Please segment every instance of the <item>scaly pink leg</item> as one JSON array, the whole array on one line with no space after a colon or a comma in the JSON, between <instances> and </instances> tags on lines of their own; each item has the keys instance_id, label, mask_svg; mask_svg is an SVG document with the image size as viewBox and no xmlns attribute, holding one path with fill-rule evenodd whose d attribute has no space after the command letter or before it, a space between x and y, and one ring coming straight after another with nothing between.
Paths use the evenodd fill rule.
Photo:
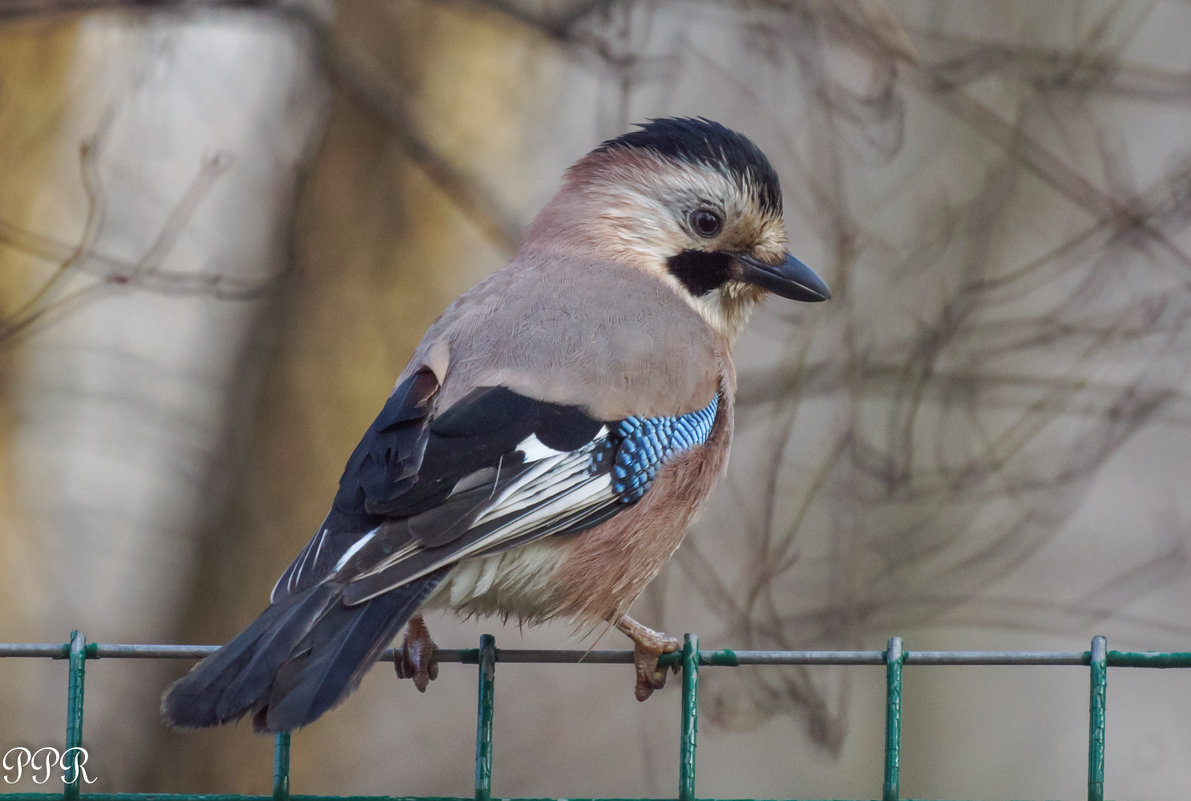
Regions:
<instances>
[{"instance_id":1,"label":"scaly pink leg","mask_svg":"<svg viewBox=\"0 0 1191 801\"><path fill-rule=\"evenodd\" d=\"M408 622L403 641L402 652L395 661L394 666L398 678L412 678L415 686L421 692L425 692L430 681L438 677L438 666L436 655L437 648L430 636L421 614L415 614Z\"/></svg>"},{"instance_id":2,"label":"scaly pink leg","mask_svg":"<svg viewBox=\"0 0 1191 801\"><path fill-rule=\"evenodd\" d=\"M667 677L667 669L658 665L658 659L662 654L679 650L682 644L680 640L647 627L625 614L616 621L616 628L632 639L634 643L634 663L636 670L636 679L635 694L638 701L644 701L656 690L663 688ZM677 664L673 669L677 672Z\"/></svg>"}]
</instances>

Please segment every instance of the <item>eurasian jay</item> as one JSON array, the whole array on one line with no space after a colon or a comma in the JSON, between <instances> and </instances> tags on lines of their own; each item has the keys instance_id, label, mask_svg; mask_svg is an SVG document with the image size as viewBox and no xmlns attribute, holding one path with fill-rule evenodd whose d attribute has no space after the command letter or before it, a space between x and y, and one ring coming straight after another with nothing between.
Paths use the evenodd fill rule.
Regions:
<instances>
[{"instance_id":1,"label":"eurasian jay","mask_svg":"<svg viewBox=\"0 0 1191 801\"><path fill-rule=\"evenodd\" d=\"M707 119L659 119L602 144L567 170L563 187L533 222L511 263L460 297L431 325L380 413L348 460L329 513L317 533L277 581L267 609L246 630L166 690L163 717L176 728L202 727L234 721L251 712L257 731L282 732L310 723L349 694L404 624L410 623L396 670L423 690L438 668L420 610L448 608L467 614L494 614L533 623L564 616L586 628L612 624L634 640L637 698L643 700L666 680L657 658L679 642L628 617L629 607L670 558L725 467L732 433L736 378L730 349L756 304L767 292L798 301L826 301L829 289L814 272L787 252L778 174L748 138Z\"/></svg>"}]
</instances>

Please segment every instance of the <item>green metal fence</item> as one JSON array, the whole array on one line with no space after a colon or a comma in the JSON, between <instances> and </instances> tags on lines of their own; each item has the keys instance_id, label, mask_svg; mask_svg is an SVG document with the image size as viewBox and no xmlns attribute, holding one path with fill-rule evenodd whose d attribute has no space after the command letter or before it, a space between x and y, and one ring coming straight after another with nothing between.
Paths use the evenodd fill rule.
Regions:
<instances>
[{"instance_id":1,"label":"green metal fence","mask_svg":"<svg viewBox=\"0 0 1191 801\"><path fill-rule=\"evenodd\" d=\"M891 637L885 651L773 651L701 650L696 635L687 634L681 651L663 656L663 664L677 667L682 673L678 800L695 801L699 674L700 667L736 667L752 665L884 665L886 677L886 712L882 801L900 801L902 684L904 668L917 665L1063 665L1088 667L1090 684L1087 799L1094 801L1104 800L1107 668L1191 668L1191 652L1124 652L1107 650L1105 637L1094 637L1089 651L905 651L900 637ZM477 649L438 650L439 662L473 664L479 667L474 801L491 801L495 676L497 663L632 663L631 651L533 650L497 650L493 636L484 634ZM104 658L155 658L198 659L216 650L214 646L110 644L87 643L84 635L76 630L65 644L0 644L0 657L68 659L66 735L62 755L82 749L86 661ZM322 796L290 794L290 734L282 733L275 739L272 795L125 793L84 793L79 769L65 773L63 793L0 793L0 801L264 801L380 801L392 796ZM396 797L403 801L466 801L459 799ZM391 648L380 659L392 661L396 652ZM599 801L573 798L568 801Z\"/></svg>"}]
</instances>

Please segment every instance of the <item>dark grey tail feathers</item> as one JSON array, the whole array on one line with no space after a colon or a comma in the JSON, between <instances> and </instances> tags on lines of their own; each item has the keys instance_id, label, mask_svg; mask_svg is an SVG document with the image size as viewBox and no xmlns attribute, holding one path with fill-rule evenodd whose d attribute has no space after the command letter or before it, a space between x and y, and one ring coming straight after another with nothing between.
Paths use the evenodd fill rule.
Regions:
<instances>
[{"instance_id":1,"label":"dark grey tail feathers","mask_svg":"<svg viewBox=\"0 0 1191 801\"><path fill-rule=\"evenodd\" d=\"M309 724L352 693L367 670L450 569L446 568L352 607L342 602L342 585L331 582L315 585L268 607L250 626L225 646L196 665L192 671L169 687L163 696L162 715L168 726L184 729L205 727L234 722L251 713L256 732L284 732Z\"/></svg>"}]
</instances>

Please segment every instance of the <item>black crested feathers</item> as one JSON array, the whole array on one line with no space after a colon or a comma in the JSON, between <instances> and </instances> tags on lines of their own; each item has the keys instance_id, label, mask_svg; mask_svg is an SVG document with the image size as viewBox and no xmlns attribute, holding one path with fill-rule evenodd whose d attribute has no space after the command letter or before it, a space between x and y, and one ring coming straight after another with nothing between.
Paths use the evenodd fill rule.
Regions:
<instances>
[{"instance_id":1,"label":"black crested feathers","mask_svg":"<svg viewBox=\"0 0 1191 801\"><path fill-rule=\"evenodd\" d=\"M754 187L764 210L780 214L782 207L782 196L778 175L762 151L748 138L716 122L702 118L664 118L651 120L640 126L640 130L627 133L603 143L593 152L598 152L621 148L639 148L651 150L665 157L713 167L725 171L741 185Z\"/></svg>"}]
</instances>

